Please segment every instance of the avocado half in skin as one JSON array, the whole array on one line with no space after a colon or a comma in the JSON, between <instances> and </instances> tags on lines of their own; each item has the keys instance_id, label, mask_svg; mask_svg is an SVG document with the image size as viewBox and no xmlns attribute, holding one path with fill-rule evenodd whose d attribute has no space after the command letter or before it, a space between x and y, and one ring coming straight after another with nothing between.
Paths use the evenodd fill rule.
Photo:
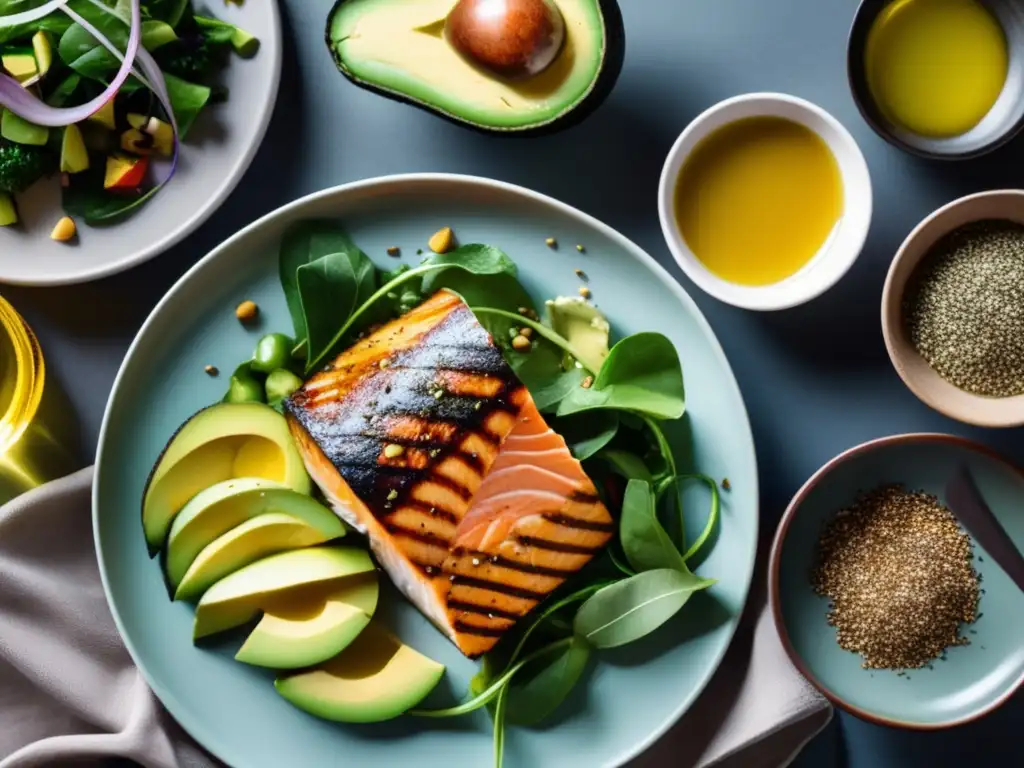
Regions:
<instances>
[{"instance_id":1,"label":"avocado half in skin","mask_svg":"<svg viewBox=\"0 0 1024 768\"><path fill-rule=\"evenodd\" d=\"M445 19L458 0L338 0L327 18L327 44L341 72L357 85L420 107L451 120L485 132L516 133L542 133L563 129L582 120L604 101L616 82L624 56L624 35L621 16L615 0L553 0L564 21L564 41L558 56L541 72L524 78L508 79L477 67L460 54L445 38Z\"/></svg>"}]
</instances>

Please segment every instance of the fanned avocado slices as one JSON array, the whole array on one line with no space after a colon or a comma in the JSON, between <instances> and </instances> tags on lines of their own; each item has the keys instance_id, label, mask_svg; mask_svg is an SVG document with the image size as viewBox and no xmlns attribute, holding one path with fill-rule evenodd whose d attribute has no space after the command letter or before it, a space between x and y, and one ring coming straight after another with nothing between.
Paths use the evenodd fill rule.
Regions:
<instances>
[{"instance_id":1,"label":"fanned avocado slices","mask_svg":"<svg viewBox=\"0 0 1024 768\"><path fill-rule=\"evenodd\" d=\"M552 0L564 20L564 41L555 60L538 74L513 79L505 78L474 65L451 45L445 36L445 20L457 0L338 0L328 17L326 41L342 74L358 85L413 104L459 123L490 132L543 132L563 128L582 119L604 100L616 81L624 52L622 22L618 7L612 0Z\"/></svg>"}]
</instances>

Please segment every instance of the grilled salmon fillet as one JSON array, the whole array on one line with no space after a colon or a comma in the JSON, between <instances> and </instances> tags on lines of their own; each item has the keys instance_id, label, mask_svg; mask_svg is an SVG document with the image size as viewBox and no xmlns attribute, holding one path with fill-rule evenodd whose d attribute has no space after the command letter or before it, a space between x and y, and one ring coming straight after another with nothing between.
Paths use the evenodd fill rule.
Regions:
<instances>
[{"instance_id":1,"label":"grilled salmon fillet","mask_svg":"<svg viewBox=\"0 0 1024 768\"><path fill-rule=\"evenodd\" d=\"M403 593L470 658L486 652L518 620L591 559L609 540L615 527L593 484L559 435L552 431L484 328L459 296L443 289L416 308L348 348L285 402L286 417L309 472L341 518L367 535L377 559Z\"/></svg>"}]
</instances>

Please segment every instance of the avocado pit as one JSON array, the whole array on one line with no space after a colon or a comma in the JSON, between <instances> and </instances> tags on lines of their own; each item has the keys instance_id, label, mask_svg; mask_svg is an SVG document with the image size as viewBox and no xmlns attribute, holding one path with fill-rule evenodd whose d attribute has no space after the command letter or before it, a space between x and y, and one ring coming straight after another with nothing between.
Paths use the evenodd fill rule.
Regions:
<instances>
[{"instance_id":1,"label":"avocado pit","mask_svg":"<svg viewBox=\"0 0 1024 768\"><path fill-rule=\"evenodd\" d=\"M499 76L511 79L518 79L538 74L548 67L558 56L565 39L565 24L561 13L552 0L459 0L447 16L444 33L451 46L472 63Z\"/></svg>"}]
</instances>

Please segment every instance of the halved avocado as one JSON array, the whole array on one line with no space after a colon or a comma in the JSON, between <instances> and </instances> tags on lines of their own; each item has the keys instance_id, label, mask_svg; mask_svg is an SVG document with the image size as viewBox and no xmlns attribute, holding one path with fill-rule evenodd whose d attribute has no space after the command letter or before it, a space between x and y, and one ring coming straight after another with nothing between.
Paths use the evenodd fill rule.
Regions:
<instances>
[{"instance_id":1,"label":"halved avocado","mask_svg":"<svg viewBox=\"0 0 1024 768\"><path fill-rule=\"evenodd\" d=\"M220 403L201 410L184 423L170 440L154 467L145 488L142 506L142 522L151 557L162 546L174 517L189 500L199 492L221 481L243 477L261 477L281 483L296 492L308 495L311 491L311 482L292 439L284 417L268 406L256 403Z\"/></svg>"},{"instance_id":2,"label":"halved avocado","mask_svg":"<svg viewBox=\"0 0 1024 768\"><path fill-rule=\"evenodd\" d=\"M336 586L345 578L372 571L374 567L367 551L350 546L324 546L287 551L254 562L223 578L204 593L196 608L194 628L194 635L196 639L241 625L253 618L266 605L279 605L279 600L290 599L298 600L309 596L302 590L331 582Z\"/></svg>"},{"instance_id":3,"label":"halved avocado","mask_svg":"<svg viewBox=\"0 0 1024 768\"><path fill-rule=\"evenodd\" d=\"M340 722L379 722L397 717L423 700L439 682L445 671L445 667L405 645L375 621L371 621L359 636L336 657L312 669L279 678L274 682L276 690L293 705L317 717Z\"/></svg>"},{"instance_id":4,"label":"halved avocado","mask_svg":"<svg viewBox=\"0 0 1024 768\"><path fill-rule=\"evenodd\" d=\"M413 104L460 123L485 131L514 132L550 130L576 123L598 106L612 89L620 71L624 50L621 14L614 0L554 0L565 22L565 41L558 56L545 70L524 79L509 80L473 66L444 39L444 22L457 0L338 0L328 17L326 39L341 73L358 85Z\"/></svg>"},{"instance_id":5,"label":"halved avocado","mask_svg":"<svg viewBox=\"0 0 1024 768\"><path fill-rule=\"evenodd\" d=\"M196 494L174 518L167 540L165 569L170 585L175 589L197 556L216 539L246 521L271 512L287 513L317 530L328 540L344 536L346 529L337 515L309 496L293 491L282 484L259 477L246 477L220 482Z\"/></svg>"},{"instance_id":6,"label":"halved avocado","mask_svg":"<svg viewBox=\"0 0 1024 768\"><path fill-rule=\"evenodd\" d=\"M226 576L253 562L280 552L317 545L334 538L291 514L280 512L271 512L246 521L220 536L209 544L197 555L180 581L174 594L174 600L196 601L212 585Z\"/></svg>"},{"instance_id":7,"label":"halved avocado","mask_svg":"<svg viewBox=\"0 0 1024 768\"><path fill-rule=\"evenodd\" d=\"M296 669L321 663L337 655L353 641L369 623L376 608L379 590L376 574L372 573L346 580L341 589L305 600L289 600L265 608L263 617L235 656L236 660L253 665L279 669Z\"/></svg>"}]
</instances>

